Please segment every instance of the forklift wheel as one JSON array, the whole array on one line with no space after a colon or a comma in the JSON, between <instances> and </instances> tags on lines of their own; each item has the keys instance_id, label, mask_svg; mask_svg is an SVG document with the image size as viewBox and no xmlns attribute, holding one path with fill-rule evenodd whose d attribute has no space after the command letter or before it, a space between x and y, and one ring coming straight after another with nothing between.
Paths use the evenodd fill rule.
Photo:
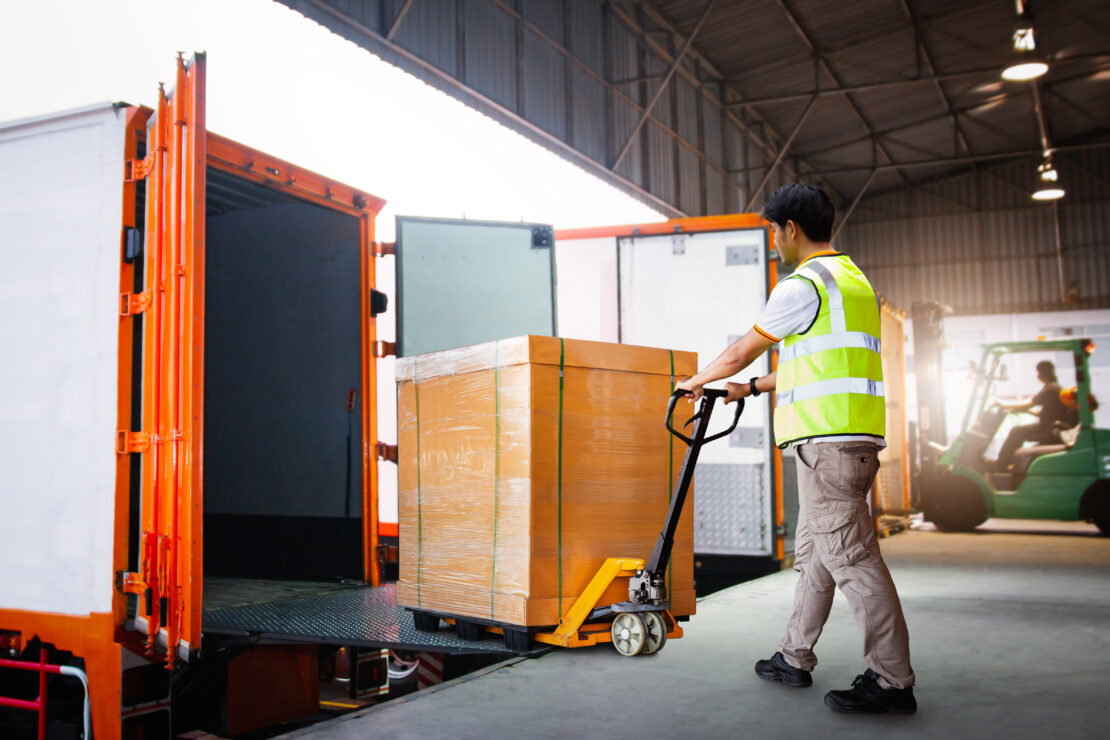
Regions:
<instances>
[{"instance_id":1,"label":"forklift wheel","mask_svg":"<svg viewBox=\"0 0 1110 740\"><path fill-rule=\"evenodd\" d=\"M1090 486L1085 493L1081 505L1081 509L1098 527L1104 536L1110 536L1110 480L1099 480Z\"/></svg>"},{"instance_id":2,"label":"forklift wheel","mask_svg":"<svg viewBox=\"0 0 1110 740\"><path fill-rule=\"evenodd\" d=\"M640 654L646 643L646 629L644 621L638 613L626 613L619 613L614 620L611 627L612 643L620 654L629 657Z\"/></svg>"},{"instance_id":3,"label":"forklift wheel","mask_svg":"<svg viewBox=\"0 0 1110 740\"><path fill-rule=\"evenodd\" d=\"M417 611L412 612L415 627L418 631L429 632L438 632L440 627L440 618L434 615Z\"/></svg>"},{"instance_id":4,"label":"forklift wheel","mask_svg":"<svg viewBox=\"0 0 1110 740\"><path fill-rule=\"evenodd\" d=\"M948 473L935 478L923 493L922 506L925 519L933 523L939 530L947 532L967 532L973 530L987 519L987 511L980 490L977 485L970 480L961 476Z\"/></svg>"},{"instance_id":5,"label":"forklift wheel","mask_svg":"<svg viewBox=\"0 0 1110 740\"><path fill-rule=\"evenodd\" d=\"M659 612L645 612L641 615L645 624L646 632L646 640L642 652L643 655L650 655L656 653L662 649L666 642L667 638L667 624Z\"/></svg>"}]
</instances>

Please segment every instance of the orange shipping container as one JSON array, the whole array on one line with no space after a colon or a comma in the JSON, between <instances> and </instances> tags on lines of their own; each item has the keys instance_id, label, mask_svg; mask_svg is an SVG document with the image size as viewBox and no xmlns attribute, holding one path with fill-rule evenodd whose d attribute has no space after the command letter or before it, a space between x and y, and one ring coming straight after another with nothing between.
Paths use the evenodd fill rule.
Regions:
<instances>
[{"instance_id":1,"label":"orange shipping container","mask_svg":"<svg viewBox=\"0 0 1110 740\"><path fill-rule=\"evenodd\" d=\"M696 353L538 336L527 336L397 360L398 391L400 562L399 604L413 609L509 624L540 627L556 625L607 557L648 557L659 534L686 448L664 429L663 418L674 380L697 372ZM693 555L693 500L688 500L677 532L668 577L672 615L694 614ZM598 605L627 600L627 582L620 578L608 590Z\"/></svg>"}]
</instances>

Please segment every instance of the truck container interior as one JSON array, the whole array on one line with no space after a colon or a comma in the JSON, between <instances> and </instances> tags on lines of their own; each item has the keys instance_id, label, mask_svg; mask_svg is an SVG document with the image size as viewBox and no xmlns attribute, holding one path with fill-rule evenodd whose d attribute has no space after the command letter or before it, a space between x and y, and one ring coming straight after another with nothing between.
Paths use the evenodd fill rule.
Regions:
<instances>
[{"instance_id":1,"label":"truck container interior","mask_svg":"<svg viewBox=\"0 0 1110 740\"><path fill-rule=\"evenodd\" d=\"M203 491L204 495L204 567L206 577L327 581L363 578L361 531L362 485L360 282L359 223L355 217L312 204L210 166L207 172L206 215Z\"/></svg>"}]
</instances>

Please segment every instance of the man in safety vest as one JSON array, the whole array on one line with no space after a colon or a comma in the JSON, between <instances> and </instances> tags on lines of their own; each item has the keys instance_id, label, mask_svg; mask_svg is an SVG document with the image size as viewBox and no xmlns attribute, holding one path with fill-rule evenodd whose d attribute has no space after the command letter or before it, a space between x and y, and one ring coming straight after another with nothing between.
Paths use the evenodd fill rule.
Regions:
<instances>
[{"instance_id":1,"label":"man in safety vest","mask_svg":"<svg viewBox=\"0 0 1110 740\"><path fill-rule=\"evenodd\" d=\"M867 497L879 468L878 451L885 446L885 402L880 350L880 308L877 296L861 270L848 257L830 248L835 210L827 194L818 187L794 184L776 190L762 213L770 223L781 262L796 269L775 288L753 328L695 376L678 384L696 402L706 384L736 375L776 343L781 343L777 371L742 383L727 383L728 402L775 391L774 432L781 449L793 444L797 462L799 507L794 569L800 573L793 611L778 653L755 664L758 676L794 687L812 686L811 672L818 663L813 650L830 612L836 586L843 592L864 634L865 672L856 677L851 689L826 693L825 704L839 712L916 712L907 628L893 580L881 556Z\"/></svg>"}]
</instances>

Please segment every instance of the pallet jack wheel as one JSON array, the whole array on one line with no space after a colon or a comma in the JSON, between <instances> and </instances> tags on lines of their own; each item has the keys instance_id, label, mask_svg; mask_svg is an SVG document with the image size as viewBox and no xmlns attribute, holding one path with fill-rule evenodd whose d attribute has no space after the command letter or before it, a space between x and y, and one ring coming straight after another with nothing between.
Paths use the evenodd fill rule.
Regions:
<instances>
[{"instance_id":1,"label":"pallet jack wheel","mask_svg":"<svg viewBox=\"0 0 1110 740\"><path fill-rule=\"evenodd\" d=\"M611 625L611 633L613 645L620 654L629 657L640 654L646 643L647 630L643 618L637 613L619 613Z\"/></svg>"},{"instance_id":2,"label":"pallet jack wheel","mask_svg":"<svg viewBox=\"0 0 1110 740\"><path fill-rule=\"evenodd\" d=\"M412 613L415 628L419 631L428 632L438 632L440 628L440 618L434 615L418 611L413 611Z\"/></svg>"},{"instance_id":3,"label":"pallet jack wheel","mask_svg":"<svg viewBox=\"0 0 1110 740\"><path fill-rule=\"evenodd\" d=\"M644 612L641 616L645 625L645 643L642 650L642 655L652 655L661 650L667 641L667 625L660 612Z\"/></svg>"},{"instance_id":4,"label":"pallet jack wheel","mask_svg":"<svg viewBox=\"0 0 1110 740\"><path fill-rule=\"evenodd\" d=\"M455 626L457 635L461 638L470 641L478 641L483 639L485 633L485 629L482 625L464 620L456 619Z\"/></svg>"}]
</instances>

